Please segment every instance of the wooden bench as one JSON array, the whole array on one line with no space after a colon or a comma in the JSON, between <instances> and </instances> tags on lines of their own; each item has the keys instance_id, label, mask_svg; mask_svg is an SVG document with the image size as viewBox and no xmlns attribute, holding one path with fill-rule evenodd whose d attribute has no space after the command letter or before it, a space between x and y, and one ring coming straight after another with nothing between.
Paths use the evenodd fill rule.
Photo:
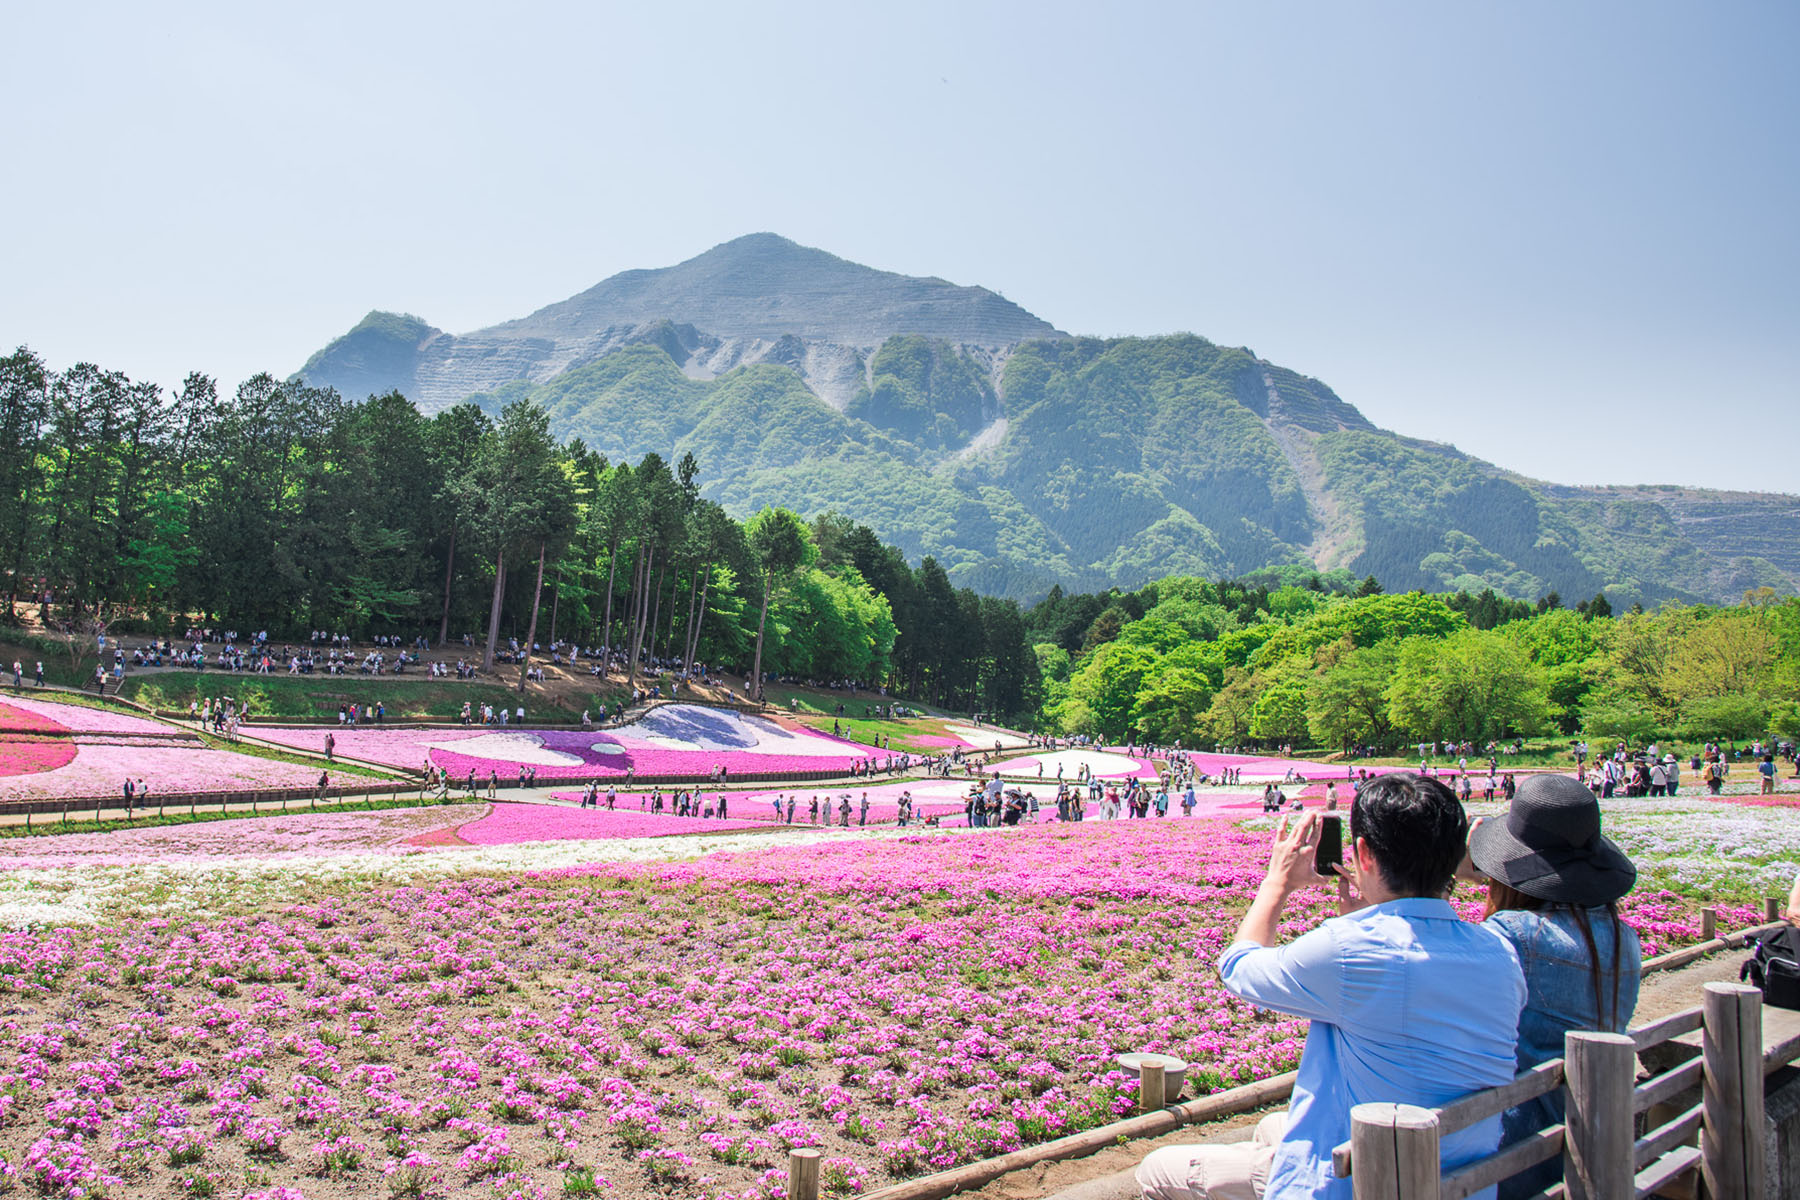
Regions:
<instances>
[{"instance_id":1,"label":"wooden bench","mask_svg":"<svg viewBox=\"0 0 1800 1200\"><path fill-rule=\"evenodd\" d=\"M1744 984L1706 983L1702 1005L1623 1034L1569 1033L1564 1058L1542 1064L1503 1086L1471 1094L1435 1110L1396 1104L1360 1104L1352 1110L1353 1137L1333 1154L1337 1175L1353 1178L1356 1200L1461 1200L1537 1164L1561 1158L1565 1182L1537 1193L1535 1200L1645 1200L1672 1187L1689 1188L1697 1175L1712 1200L1760 1200L1766 1196L1800 1194L1794 1178L1769 1178L1765 1163L1771 1143L1764 1112L1767 1077L1800 1058L1800 1012L1764 1008L1760 991ZM1441 1138L1562 1087L1567 1120L1503 1149L1443 1173L1438 1156ZM1698 1048L1640 1082L1637 1078L1639 1055L1669 1045ZM1782 1112L1783 1121L1800 1123L1800 1103Z\"/></svg>"}]
</instances>

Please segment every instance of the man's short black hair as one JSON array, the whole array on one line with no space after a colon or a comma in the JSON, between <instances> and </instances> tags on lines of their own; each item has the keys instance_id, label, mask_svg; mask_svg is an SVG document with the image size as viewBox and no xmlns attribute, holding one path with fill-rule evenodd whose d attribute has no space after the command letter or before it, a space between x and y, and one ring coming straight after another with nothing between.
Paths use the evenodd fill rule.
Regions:
<instances>
[{"instance_id":1,"label":"man's short black hair","mask_svg":"<svg viewBox=\"0 0 1800 1200\"><path fill-rule=\"evenodd\" d=\"M1442 897L1448 893L1467 846L1468 822L1465 811L1450 789L1438 780L1405 771L1378 775L1364 785L1351 806L1350 823L1351 839L1366 839L1388 888L1403 897Z\"/></svg>"}]
</instances>

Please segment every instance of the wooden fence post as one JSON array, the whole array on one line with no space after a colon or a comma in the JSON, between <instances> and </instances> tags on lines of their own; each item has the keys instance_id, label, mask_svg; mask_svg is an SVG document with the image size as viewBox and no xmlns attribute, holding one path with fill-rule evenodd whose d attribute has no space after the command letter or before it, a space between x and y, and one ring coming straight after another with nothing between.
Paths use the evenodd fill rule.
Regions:
<instances>
[{"instance_id":1,"label":"wooden fence post","mask_svg":"<svg viewBox=\"0 0 1800 1200\"><path fill-rule=\"evenodd\" d=\"M819 1193L820 1151L816 1149L794 1149L789 1152L789 1179L787 1192L788 1200L817 1200Z\"/></svg>"},{"instance_id":2,"label":"wooden fence post","mask_svg":"<svg viewBox=\"0 0 1800 1200\"><path fill-rule=\"evenodd\" d=\"M1353 1193L1356 1200L1436 1200L1440 1194L1440 1135L1436 1113L1415 1106L1386 1103L1365 1103L1351 1108L1352 1134Z\"/></svg>"},{"instance_id":3,"label":"wooden fence post","mask_svg":"<svg viewBox=\"0 0 1800 1200\"><path fill-rule=\"evenodd\" d=\"M1780 920L1782 916L1782 899L1771 897L1765 899L1765 923L1772 923Z\"/></svg>"},{"instance_id":4,"label":"wooden fence post","mask_svg":"<svg viewBox=\"0 0 1800 1200\"><path fill-rule=\"evenodd\" d=\"M1764 1075L1762 1061L1762 994L1757 988L1745 984L1710 982L1704 985L1702 1172L1708 1195L1715 1200L1761 1200L1764 1192Z\"/></svg>"},{"instance_id":5,"label":"wooden fence post","mask_svg":"<svg viewBox=\"0 0 1800 1200\"><path fill-rule=\"evenodd\" d=\"M1565 1178L1569 1200L1635 1200L1634 1125L1633 1088L1635 1083L1636 1055L1633 1039L1620 1034L1572 1032L1565 1037L1566 1085L1568 1093Z\"/></svg>"},{"instance_id":6,"label":"wooden fence post","mask_svg":"<svg viewBox=\"0 0 1800 1200\"><path fill-rule=\"evenodd\" d=\"M1709 942L1716 939L1717 933L1717 909L1712 907L1703 907L1700 911L1700 942Z\"/></svg>"},{"instance_id":7,"label":"wooden fence post","mask_svg":"<svg viewBox=\"0 0 1800 1200\"><path fill-rule=\"evenodd\" d=\"M1138 1111L1139 1115L1151 1113L1165 1106L1164 1067L1160 1062L1144 1062L1139 1065Z\"/></svg>"}]
</instances>

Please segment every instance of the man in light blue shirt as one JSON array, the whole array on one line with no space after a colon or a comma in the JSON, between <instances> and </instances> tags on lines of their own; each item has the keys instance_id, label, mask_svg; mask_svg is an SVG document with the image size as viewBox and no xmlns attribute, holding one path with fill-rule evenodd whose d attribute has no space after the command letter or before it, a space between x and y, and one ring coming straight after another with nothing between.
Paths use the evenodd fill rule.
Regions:
<instances>
[{"instance_id":1,"label":"man in light blue shirt","mask_svg":"<svg viewBox=\"0 0 1800 1200\"><path fill-rule=\"evenodd\" d=\"M1503 938L1458 916L1445 899L1466 848L1468 824L1461 805L1441 782L1398 772L1368 781L1350 811L1351 852L1338 869L1342 914L1285 946L1277 946L1282 911L1294 891L1326 882L1314 867L1324 816L1310 813L1278 833L1268 874L1217 967L1224 985L1241 1000L1312 1021L1288 1111L1265 1118L1249 1144L1168 1147L1149 1154L1136 1175L1146 1200L1350 1200L1353 1181L1334 1177L1332 1149L1350 1138L1350 1109L1361 1102L1389 1102L1436 1108L1468 1092L1504 1084L1514 1077L1517 1026L1527 993L1517 955ZM1442 1139L1442 1160L1447 1169L1494 1151L1501 1131L1497 1116Z\"/></svg>"}]
</instances>

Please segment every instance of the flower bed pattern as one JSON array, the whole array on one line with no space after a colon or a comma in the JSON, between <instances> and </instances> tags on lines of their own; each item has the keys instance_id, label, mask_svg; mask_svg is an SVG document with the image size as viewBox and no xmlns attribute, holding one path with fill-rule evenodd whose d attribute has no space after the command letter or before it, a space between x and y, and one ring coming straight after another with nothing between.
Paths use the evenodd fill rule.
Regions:
<instances>
[{"instance_id":1,"label":"flower bed pattern","mask_svg":"<svg viewBox=\"0 0 1800 1200\"><path fill-rule=\"evenodd\" d=\"M154 720L108 710L30 698L9 696L0 706L18 709L29 715L52 723L54 729L78 733L137 734L149 736L179 736L181 731L167 724ZM7 727L0 725L0 732Z\"/></svg>"},{"instance_id":2,"label":"flower bed pattern","mask_svg":"<svg viewBox=\"0 0 1800 1200\"><path fill-rule=\"evenodd\" d=\"M1073 749L1051 752L1006 760L997 767L1005 776L1038 779L1041 765L1043 780L1053 788L1059 767L1066 781L1073 783L1084 764L1094 776L1104 780L1123 780L1131 778L1155 779L1158 773L1150 759L1111 752L1083 749Z\"/></svg>"},{"instance_id":3,"label":"flower bed pattern","mask_svg":"<svg viewBox=\"0 0 1800 1200\"><path fill-rule=\"evenodd\" d=\"M466 844L482 846L577 839L607 840L629 838L660 837L757 828L759 823L739 819L697 818L624 810L567 808L549 805L496 803L488 815L457 830L459 838ZM579 801L580 793L557 794L557 799Z\"/></svg>"},{"instance_id":4,"label":"flower bed pattern","mask_svg":"<svg viewBox=\"0 0 1800 1200\"><path fill-rule=\"evenodd\" d=\"M41 713L0 701L0 735L29 734L59 734L69 732L68 727Z\"/></svg>"},{"instance_id":5,"label":"flower bed pattern","mask_svg":"<svg viewBox=\"0 0 1800 1200\"><path fill-rule=\"evenodd\" d=\"M383 728L330 729L338 755L399 768L420 769L428 759L461 780L472 768L481 782L491 773L514 778L520 765L536 766L540 779L622 776L708 776L721 765L737 776L769 772L846 769L857 760L882 754L869 746L811 731L786 729L766 719L690 705L670 705L655 709L633 725L602 731L543 730L490 726L451 729ZM256 738L320 753L327 728L256 727Z\"/></svg>"},{"instance_id":6,"label":"flower bed pattern","mask_svg":"<svg viewBox=\"0 0 1800 1200\"><path fill-rule=\"evenodd\" d=\"M623 1195L775 1196L788 1146L820 1145L841 1177L867 1187L1110 1121L1132 1104L1111 1057L1125 1049L1170 1050L1194 1063L1189 1082L1203 1090L1268 1075L1296 1061L1306 1027L1229 999L1209 970L1261 874L1269 835L1217 819L878 837L711 856L694 863L598 866L527 879L474 878L392 888L346 887L246 919L132 918L101 929L35 929L0 935L0 991L12 993L13 1033L0 1048L5 1117L0 1152L30 1186L53 1196L104 1186L117 1194L176 1195L181 1177L233 1179L342 1196L376 1194L410 1160L447 1197L557 1194L564 1164L599 1174ZM1645 895L1626 907L1653 951L1697 935L1697 925L1672 897ZM1327 911L1323 890L1302 894L1283 927L1295 933ZM411 857L452 861L481 849ZM1728 927L1755 915L1727 909Z\"/></svg>"},{"instance_id":7,"label":"flower bed pattern","mask_svg":"<svg viewBox=\"0 0 1800 1200\"><path fill-rule=\"evenodd\" d=\"M0 870L43 869L62 867L197 864L249 857L267 864L305 862L341 854L408 853L412 845L424 845L423 836L479 819L487 813L487 804L392 809L374 812L304 811L299 805L291 814L135 828L110 828L102 832L62 834L0 841Z\"/></svg>"},{"instance_id":8,"label":"flower bed pattern","mask_svg":"<svg viewBox=\"0 0 1800 1200\"><path fill-rule=\"evenodd\" d=\"M78 741L66 744L73 753L56 767L40 767L37 773L7 779L6 794L10 799L54 799L118 794L126 777L146 782L152 802L159 793L305 788L317 785L319 769L202 746ZM13 751L42 743L0 742L0 774Z\"/></svg>"},{"instance_id":9,"label":"flower bed pattern","mask_svg":"<svg viewBox=\"0 0 1800 1200\"><path fill-rule=\"evenodd\" d=\"M76 746L66 739L35 738L30 739L16 737L0 741L0 778L35 774L55 770L68 764L76 755ZM13 794L13 784L7 786L7 794Z\"/></svg>"}]
</instances>

